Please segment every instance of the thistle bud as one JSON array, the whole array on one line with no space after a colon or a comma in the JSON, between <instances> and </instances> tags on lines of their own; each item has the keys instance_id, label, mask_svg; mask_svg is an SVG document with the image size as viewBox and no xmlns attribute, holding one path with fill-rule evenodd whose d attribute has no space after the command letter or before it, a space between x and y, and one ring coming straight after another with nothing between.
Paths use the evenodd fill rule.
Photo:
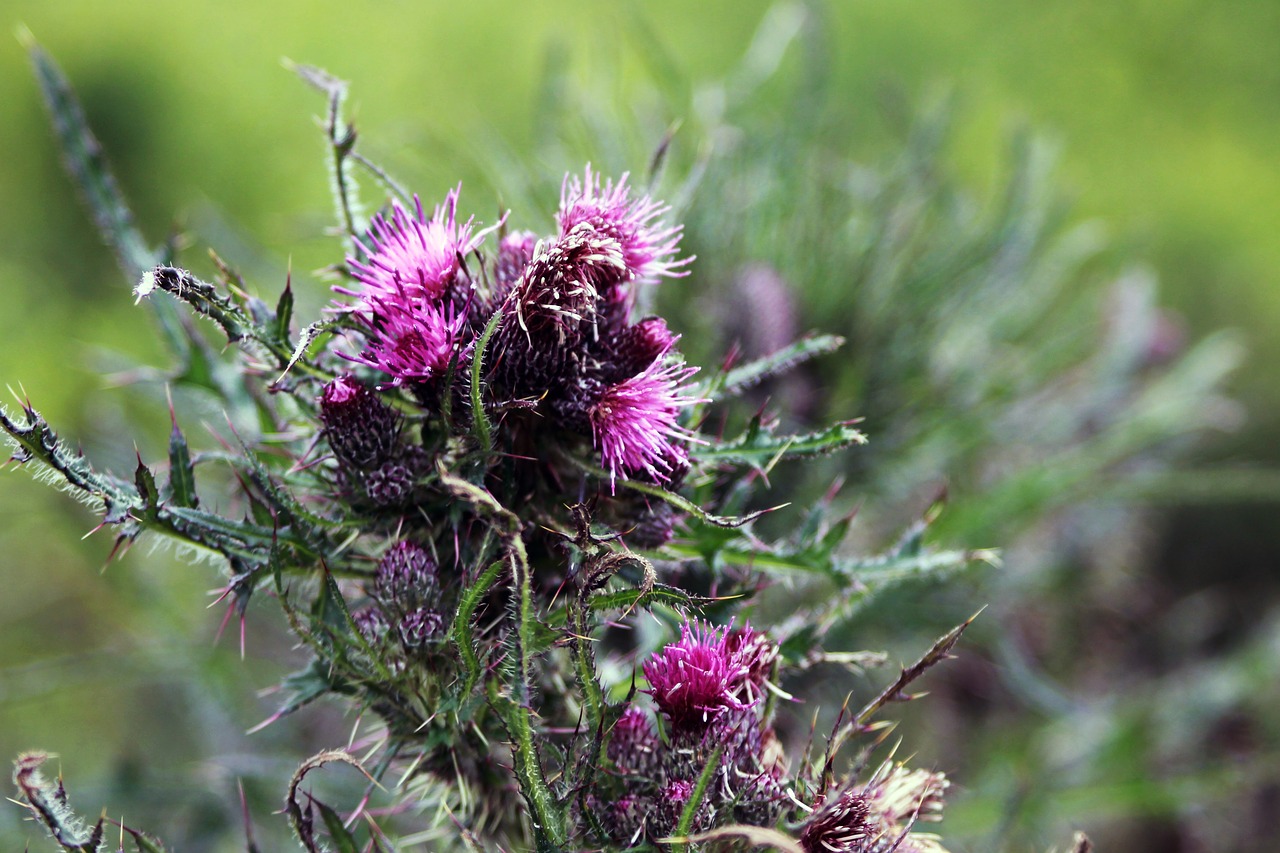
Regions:
<instances>
[{"instance_id":1,"label":"thistle bud","mask_svg":"<svg viewBox=\"0 0 1280 853\"><path fill-rule=\"evenodd\" d=\"M438 569L436 561L428 551L416 543L406 540L395 544L382 557L375 575L374 594L384 604L400 610L409 610L421 604L437 601L439 593Z\"/></svg>"},{"instance_id":2,"label":"thistle bud","mask_svg":"<svg viewBox=\"0 0 1280 853\"><path fill-rule=\"evenodd\" d=\"M397 414L372 391L352 376L343 375L325 385L320 398L320 419L324 427L324 432L336 457L346 467L367 470L375 468L392 457L397 446L400 423Z\"/></svg>"},{"instance_id":3,"label":"thistle bud","mask_svg":"<svg viewBox=\"0 0 1280 853\"><path fill-rule=\"evenodd\" d=\"M649 716L638 708L633 707L626 710L612 730L607 750L607 756L619 771L625 774L646 777L653 776L658 764L660 743Z\"/></svg>"},{"instance_id":4,"label":"thistle bud","mask_svg":"<svg viewBox=\"0 0 1280 853\"><path fill-rule=\"evenodd\" d=\"M407 652L421 652L442 640L446 634L447 626L443 617L438 611L427 607L420 607L405 615L398 627L399 639Z\"/></svg>"}]
</instances>

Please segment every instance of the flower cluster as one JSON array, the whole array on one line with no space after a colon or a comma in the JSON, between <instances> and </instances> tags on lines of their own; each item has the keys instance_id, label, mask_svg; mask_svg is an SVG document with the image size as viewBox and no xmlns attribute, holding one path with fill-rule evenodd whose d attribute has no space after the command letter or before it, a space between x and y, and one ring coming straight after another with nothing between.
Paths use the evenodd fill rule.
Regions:
<instances>
[{"instance_id":1,"label":"flower cluster","mask_svg":"<svg viewBox=\"0 0 1280 853\"><path fill-rule=\"evenodd\" d=\"M541 238L526 232L502 235L491 263L479 251L491 229L476 231L472 221L457 222L458 189L451 191L429 219L417 199L412 213L394 201L389 216L376 216L358 254L346 260L354 282L335 289L355 301L341 305L364 344L345 358L376 370L384 386L407 386L423 400L439 399L441 379L451 370L459 373L472 357L483 357L487 385L516 409L536 415L510 418L509 448L526 455L539 444L567 431L590 439L615 493L618 478L638 477L656 483L677 484L688 466L687 444L696 439L680 417L700 399L688 389L696 368L685 366L676 351L677 338L660 317L633 318L637 288L663 277L682 276L689 258L677 258L681 228L660 221L669 208L646 196L634 197L625 179L604 181L588 167L584 178L566 177L557 220L559 233ZM390 424L370 419L365 443L385 444ZM486 326L496 317L498 321L487 353L473 352ZM338 459L349 463L353 456L333 444ZM330 428L331 439L353 431Z\"/></svg>"}]
</instances>

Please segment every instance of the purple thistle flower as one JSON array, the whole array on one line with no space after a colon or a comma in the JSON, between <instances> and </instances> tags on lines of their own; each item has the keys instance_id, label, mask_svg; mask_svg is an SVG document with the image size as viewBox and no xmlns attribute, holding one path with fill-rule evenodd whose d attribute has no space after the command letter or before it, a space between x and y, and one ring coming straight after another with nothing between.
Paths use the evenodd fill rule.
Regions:
<instances>
[{"instance_id":1,"label":"purple thistle flower","mask_svg":"<svg viewBox=\"0 0 1280 853\"><path fill-rule=\"evenodd\" d=\"M455 312L452 307L424 296L415 297L403 291L400 298L368 298L356 315L366 328L367 346L359 356L338 353L351 361L367 365L392 376L391 385L425 381L442 373L447 367L462 338L467 316Z\"/></svg>"},{"instance_id":2,"label":"purple thistle flower","mask_svg":"<svg viewBox=\"0 0 1280 853\"><path fill-rule=\"evenodd\" d=\"M643 672L650 685L648 692L652 694L660 710L669 719L674 737L705 731L715 719L727 711L745 709L751 706L737 697L749 670L729 648L726 630L709 626L696 620L687 620L681 627L681 638L667 646L643 664Z\"/></svg>"},{"instance_id":3,"label":"purple thistle flower","mask_svg":"<svg viewBox=\"0 0 1280 853\"><path fill-rule=\"evenodd\" d=\"M582 181L576 176L567 175L562 186L560 209L557 217L561 235L567 235L584 224L615 239L620 245L629 277L637 282L652 283L660 276L676 277L686 275L688 271L680 270L693 259L674 260L682 232L682 225L668 226L657 219L670 210L669 206L645 196L631 199L626 173L615 183L610 179L601 186L600 175L593 173L588 164Z\"/></svg>"},{"instance_id":4,"label":"purple thistle flower","mask_svg":"<svg viewBox=\"0 0 1280 853\"><path fill-rule=\"evenodd\" d=\"M645 473L656 482L666 482L687 460L687 453L680 443L696 440L694 434L677 423L681 408L703 401L687 393L682 385L698 370L675 361L656 360L640 373L606 389L588 411L595 443L601 452L603 463L610 473L611 489L615 487L618 475Z\"/></svg>"},{"instance_id":5,"label":"purple thistle flower","mask_svg":"<svg viewBox=\"0 0 1280 853\"><path fill-rule=\"evenodd\" d=\"M609 364L606 369L610 377L619 380L635 376L657 360L667 355L674 347L680 337L671 332L663 318L652 315L617 331L610 340L604 342Z\"/></svg>"},{"instance_id":6,"label":"purple thistle flower","mask_svg":"<svg viewBox=\"0 0 1280 853\"><path fill-rule=\"evenodd\" d=\"M375 467L389 459L395 453L400 425L397 414L379 399L377 395L352 376L342 375L325 385L320 396L319 414L330 446L337 458L346 466L364 469Z\"/></svg>"},{"instance_id":7,"label":"purple thistle flower","mask_svg":"<svg viewBox=\"0 0 1280 853\"><path fill-rule=\"evenodd\" d=\"M397 201L393 201L390 219L375 214L365 240L360 244L367 256L366 261L349 256L348 263L354 275L365 287L359 292L336 287L337 292L367 300L378 298L401 299L403 294L435 300L444 295L458 274L461 258L479 246L487 232L471 235L471 220L459 226L455 217L460 186L447 194L444 203L436 208L431 219L426 219L420 198L414 195L415 210L413 216Z\"/></svg>"},{"instance_id":8,"label":"purple thistle flower","mask_svg":"<svg viewBox=\"0 0 1280 853\"><path fill-rule=\"evenodd\" d=\"M398 627L399 638L406 651L421 651L429 646L441 641L447 629L444 617L438 612L428 607L419 607L405 615Z\"/></svg>"}]
</instances>

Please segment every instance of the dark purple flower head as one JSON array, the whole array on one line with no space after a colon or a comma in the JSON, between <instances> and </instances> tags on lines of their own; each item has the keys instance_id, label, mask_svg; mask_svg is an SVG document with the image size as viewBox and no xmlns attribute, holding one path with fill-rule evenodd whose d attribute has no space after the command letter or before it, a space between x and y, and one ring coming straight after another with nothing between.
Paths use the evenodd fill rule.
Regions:
<instances>
[{"instance_id":1,"label":"dark purple flower head","mask_svg":"<svg viewBox=\"0 0 1280 853\"><path fill-rule=\"evenodd\" d=\"M436 610L426 607L420 607L406 614L398 626L399 637L404 648L408 651L420 651L442 640L447 629L443 616Z\"/></svg>"},{"instance_id":2,"label":"dark purple flower head","mask_svg":"<svg viewBox=\"0 0 1280 853\"><path fill-rule=\"evenodd\" d=\"M606 368L610 379L622 380L636 375L672 351L679 337L671 332L663 318L654 316L645 318L618 331L611 340L603 342L608 362Z\"/></svg>"},{"instance_id":3,"label":"dark purple flower head","mask_svg":"<svg viewBox=\"0 0 1280 853\"><path fill-rule=\"evenodd\" d=\"M633 775L651 776L657 767L660 743L649 715L638 708L632 707L626 710L611 731L606 754L620 772Z\"/></svg>"},{"instance_id":4,"label":"dark purple flower head","mask_svg":"<svg viewBox=\"0 0 1280 853\"><path fill-rule=\"evenodd\" d=\"M802 829L799 840L806 853L862 853L866 848L866 842L872 830L868 823L869 806L866 800L857 790L846 790L836 797L820 804L816 807Z\"/></svg>"},{"instance_id":5,"label":"dark purple flower head","mask_svg":"<svg viewBox=\"0 0 1280 853\"><path fill-rule=\"evenodd\" d=\"M423 603L433 603L439 594L438 568L435 560L427 550L417 543L407 540L402 540L389 548L380 561L375 575L374 586L375 595L386 604L406 608Z\"/></svg>"},{"instance_id":6,"label":"dark purple flower head","mask_svg":"<svg viewBox=\"0 0 1280 853\"><path fill-rule=\"evenodd\" d=\"M661 711L670 723L673 737L706 731L715 720L727 711L749 708L749 704L738 698L744 679L748 676L747 668L728 646L725 629L712 627L696 620L687 620L681 627L681 638L651 657L643 666L643 672L650 685L649 690Z\"/></svg>"},{"instance_id":7,"label":"dark purple flower head","mask_svg":"<svg viewBox=\"0 0 1280 853\"><path fill-rule=\"evenodd\" d=\"M372 646L376 647L385 641L389 631L389 622L381 609L374 604L356 611L353 615L353 620L362 637Z\"/></svg>"},{"instance_id":8,"label":"dark purple flower head","mask_svg":"<svg viewBox=\"0 0 1280 853\"><path fill-rule=\"evenodd\" d=\"M668 226L658 219L670 209L667 205L644 196L632 199L625 173L616 184L609 178L602 187L600 177L587 165L583 180L567 174L563 186L558 220L561 236L566 235L585 224L602 234L612 237L620 245L629 280L652 283L660 276L674 277L688 274L680 269L693 259L674 260L682 232L682 226Z\"/></svg>"},{"instance_id":9,"label":"dark purple flower head","mask_svg":"<svg viewBox=\"0 0 1280 853\"><path fill-rule=\"evenodd\" d=\"M470 221L459 226L455 215L460 187L449 192L443 204L436 208L432 217L427 220L420 200L415 196L415 211L411 214L397 201L393 201L390 219L377 214L362 245L367 259L348 258L348 265L363 288L360 292L337 288L340 293L360 297L364 303L356 310L367 309L369 299L402 299L402 295L437 300L445 294L457 275L460 267L459 259L477 247L484 239L484 232L472 236Z\"/></svg>"},{"instance_id":10,"label":"dark purple flower head","mask_svg":"<svg viewBox=\"0 0 1280 853\"><path fill-rule=\"evenodd\" d=\"M409 296L407 292L400 298L376 298L367 300L357 317L365 327L366 347L357 357L339 353L352 361L375 368L391 376L391 385L425 381L443 373L447 368L461 342L466 320L465 315L457 313L451 305L425 297Z\"/></svg>"},{"instance_id":11,"label":"dark purple flower head","mask_svg":"<svg viewBox=\"0 0 1280 853\"><path fill-rule=\"evenodd\" d=\"M680 409L702 401L690 394L684 384L697 370L674 361L656 360L639 374L607 388L588 412L596 446L600 449L604 466L609 471L612 485L620 474L629 475L644 473L656 482L664 482L688 459L682 443L695 439L693 434L678 424Z\"/></svg>"},{"instance_id":12,"label":"dark purple flower head","mask_svg":"<svg viewBox=\"0 0 1280 853\"><path fill-rule=\"evenodd\" d=\"M400 422L395 412L380 400L376 394L352 376L342 375L325 385L321 393L319 415L325 429L325 434L336 457L346 466L363 469L375 467L389 459L394 453L397 445Z\"/></svg>"}]
</instances>

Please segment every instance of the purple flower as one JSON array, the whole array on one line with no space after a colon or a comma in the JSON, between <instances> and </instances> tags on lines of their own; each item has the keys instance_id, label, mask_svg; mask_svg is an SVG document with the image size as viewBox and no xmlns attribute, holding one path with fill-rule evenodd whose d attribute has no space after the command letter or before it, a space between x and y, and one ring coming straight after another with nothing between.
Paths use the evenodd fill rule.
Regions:
<instances>
[{"instance_id":1,"label":"purple flower","mask_svg":"<svg viewBox=\"0 0 1280 853\"><path fill-rule=\"evenodd\" d=\"M424 296L414 296L404 290L398 298L367 298L356 315L364 326L367 344L363 352L357 356L340 353L345 358L377 369L391 376L391 385L425 381L444 372L460 344L466 320L466 315L456 313L452 307Z\"/></svg>"},{"instance_id":2,"label":"purple flower","mask_svg":"<svg viewBox=\"0 0 1280 853\"><path fill-rule=\"evenodd\" d=\"M643 665L643 671L659 709L669 721L674 736L705 731L715 719L727 711L749 708L750 704L737 698L749 670L729 647L725 629L711 627L696 620L688 620L682 625L680 640L666 646Z\"/></svg>"},{"instance_id":3,"label":"purple flower","mask_svg":"<svg viewBox=\"0 0 1280 853\"><path fill-rule=\"evenodd\" d=\"M443 205L436 208L431 219L425 217L421 201L416 195L414 216L405 210L398 201L393 201L390 219L379 214L374 217L365 240L361 245L368 259L348 258L348 264L355 276L364 286L360 292L337 288L338 292L361 298L366 303L359 308L368 309L368 300L377 298L398 300L408 296L435 300L443 296L458 274L461 257L478 247L486 232L471 235L471 221L458 226L455 215L460 187L448 192Z\"/></svg>"},{"instance_id":4,"label":"purple flower","mask_svg":"<svg viewBox=\"0 0 1280 853\"><path fill-rule=\"evenodd\" d=\"M618 331L611 340L604 342L611 363L608 367L610 375L622 379L634 376L670 352L680 337L671 332L663 318L652 316L643 319Z\"/></svg>"},{"instance_id":5,"label":"purple flower","mask_svg":"<svg viewBox=\"0 0 1280 853\"><path fill-rule=\"evenodd\" d=\"M610 236L620 244L625 265L630 278L639 282L652 283L660 276L676 277L688 274L681 269L693 259L674 260L682 232L682 225L668 226L657 219L670 210L669 206L644 196L632 200L625 173L616 184L610 179L601 186L600 177L587 166L582 181L576 176L567 175L563 184L558 220L561 236L567 235L585 225L598 232Z\"/></svg>"},{"instance_id":6,"label":"purple flower","mask_svg":"<svg viewBox=\"0 0 1280 853\"><path fill-rule=\"evenodd\" d=\"M643 473L658 482L666 482L674 471L688 460L682 443L695 439L693 433L679 425L678 416L682 408L702 401L688 393L682 385L698 370L673 361L658 359L637 375L606 389L588 412L595 443L601 452L603 464L609 470L612 489L620 472L625 475Z\"/></svg>"}]
</instances>

